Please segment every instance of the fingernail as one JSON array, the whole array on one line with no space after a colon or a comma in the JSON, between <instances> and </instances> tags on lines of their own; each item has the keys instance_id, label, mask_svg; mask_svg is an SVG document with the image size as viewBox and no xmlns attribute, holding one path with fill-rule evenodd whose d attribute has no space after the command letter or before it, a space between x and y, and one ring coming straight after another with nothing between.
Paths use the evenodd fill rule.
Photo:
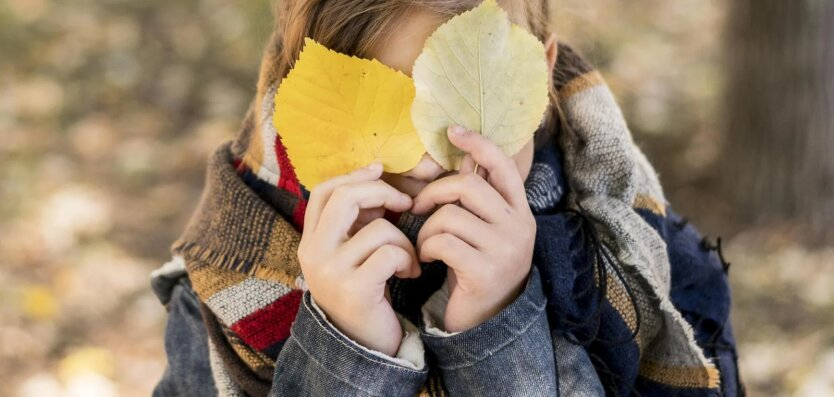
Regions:
<instances>
[{"instance_id":1,"label":"fingernail","mask_svg":"<svg viewBox=\"0 0 834 397\"><path fill-rule=\"evenodd\" d=\"M469 131L463 127L458 125L454 125L456 126L452 126L452 133L457 135L462 136L468 133Z\"/></svg>"},{"instance_id":2,"label":"fingernail","mask_svg":"<svg viewBox=\"0 0 834 397\"><path fill-rule=\"evenodd\" d=\"M381 167L381 163L377 162L374 162L365 167L365 169L372 170L376 170L380 168Z\"/></svg>"}]
</instances>

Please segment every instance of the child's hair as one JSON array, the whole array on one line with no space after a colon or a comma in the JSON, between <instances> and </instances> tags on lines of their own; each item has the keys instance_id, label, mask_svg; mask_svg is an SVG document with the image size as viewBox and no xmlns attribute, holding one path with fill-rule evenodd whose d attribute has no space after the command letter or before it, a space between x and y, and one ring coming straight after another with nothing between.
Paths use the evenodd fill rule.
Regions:
<instances>
[{"instance_id":1,"label":"child's hair","mask_svg":"<svg viewBox=\"0 0 834 397\"><path fill-rule=\"evenodd\" d=\"M479 5L483 0L389 0L379 1L357 0L281 0L277 7L276 26L272 42L277 48L268 48L273 54L269 61L277 63L261 70L271 70L270 76L260 76L270 81L277 81L286 76L302 49L305 37L310 37L330 49L346 54L364 58L395 29L400 19L411 10L425 10L450 18ZM550 33L549 21L550 17L549 0L498 0L499 4L508 12L512 21L526 28L542 42L546 42ZM551 85L549 92L551 103L545 118L544 134L537 134L535 139L537 147L546 140L547 134L554 133L558 129L559 111L555 88Z\"/></svg>"}]
</instances>

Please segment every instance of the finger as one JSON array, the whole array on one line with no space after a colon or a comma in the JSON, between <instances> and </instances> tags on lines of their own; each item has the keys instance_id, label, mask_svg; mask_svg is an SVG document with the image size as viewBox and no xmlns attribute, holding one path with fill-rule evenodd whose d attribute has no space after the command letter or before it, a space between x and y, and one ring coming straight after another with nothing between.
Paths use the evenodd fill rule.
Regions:
<instances>
[{"instance_id":1,"label":"finger","mask_svg":"<svg viewBox=\"0 0 834 397\"><path fill-rule=\"evenodd\" d=\"M360 210L357 219L351 227L348 233L349 236L352 236L361 229L375 220L384 217L386 210L383 208L373 208L371 209L366 209Z\"/></svg>"},{"instance_id":2,"label":"finger","mask_svg":"<svg viewBox=\"0 0 834 397\"><path fill-rule=\"evenodd\" d=\"M425 186L415 199L411 211L416 214L422 214L441 204L453 203L459 200L464 207L489 223L496 223L511 212L511 207L492 185L476 174L470 173L466 174L458 174L438 179Z\"/></svg>"},{"instance_id":3,"label":"finger","mask_svg":"<svg viewBox=\"0 0 834 397\"><path fill-rule=\"evenodd\" d=\"M350 183L375 180L381 176L383 168L381 163L375 162L366 167L355 170L347 174L338 176L330 179L317 185L311 189L305 213L304 226L312 231L316 230L321 213L334 189L339 186Z\"/></svg>"},{"instance_id":4,"label":"finger","mask_svg":"<svg viewBox=\"0 0 834 397\"><path fill-rule=\"evenodd\" d=\"M524 189L520 174L515 162L496 145L483 135L472 132L458 126L453 126L448 129L447 134L452 144L471 155L474 161L481 167L485 168L489 175L488 181L502 194L513 207L524 203Z\"/></svg>"},{"instance_id":5,"label":"finger","mask_svg":"<svg viewBox=\"0 0 834 397\"><path fill-rule=\"evenodd\" d=\"M396 275L403 278L420 276L420 268L415 249L404 233L384 218L380 218L361 229L351 238L338 248L335 255L340 263L348 264L352 266L357 266L365 261L377 250L384 245L393 245L399 247L408 254L411 264L407 272Z\"/></svg>"},{"instance_id":6,"label":"finger","mask_svg":"<svg viewBox=\"0 0 834 397\"><path fill-rule=\"evenodd\" d=\"M388 184L380 180L374 180L340 185L334 189L320 216L319 225L327 225L316 229L316 233L322 236L323 241L340 243L347 239L349 230L358 217L360 209L383 208L396 212L403 212L412 207L411 197L397 190Z\"/></svg>"},{"instance_id":7,"label":"finger","mask_svg":"<svg viewBox=\"0 0 834 397\"><path fill-rule=\"evenodd\" d=\"M466 153L462 159L460 165L458 169L458 173L462 174L467 173L471 173L474 169L476 164L474 160L470 154Z\"/></svg>"},{"instance_id":8,"label":"finger","mask_svg":"<svg viewBox=\"0 0 834 397\"><path fill-rule=\"evenodd\" d=\"M419 253L420 260L424 262L430 262L436 260L441 260L456 272L468 273L474 271L486 262L480 252L459 238L449 233L440 233L427 238L423 243Z\"/></svg>"},{"instance_id":9,"label":"finger","mask_svg":"<svg viewBox=\"0 0 834 397\"><path fill-rule=\"evenodd\" d=\"M358 268L355 275L358 281L371 285L385 284L391 276L396 276L400 277L401 274L410 274L412 266L412 259L408 253L400 247L395 245L383 245L373 252Z\"/></svg>"},{"instance_id":10,"label":"finger","mask_svg":"<svg viewBox=\"0 0 834 397\"><path fill-rule=\"evenodd\" d=\"M429 217L419 231L416 243L416 248L419 251L422 244L426 239L434 235L442 233L449 233L454 235L461 239L476 249L481 250L490 244L494 244L497 242L489 241L484 241L493 235L487 232L492 226L488 224L469 211L454 204L446 204Z\"/></svg>"},{"instance_id":11,"label":"finger","mask_svg":"<svg viewBox=\"0 0 834 397\"><path fill-rule=\"evenodd\" d=\"M459 174L472 173L476 167L476 163L470 154L467 153L462 160L461 164L458 171ZM487 181L488 173L484 167L478 167L477 173L483 178Z\"/></svg>"}]
</instances>

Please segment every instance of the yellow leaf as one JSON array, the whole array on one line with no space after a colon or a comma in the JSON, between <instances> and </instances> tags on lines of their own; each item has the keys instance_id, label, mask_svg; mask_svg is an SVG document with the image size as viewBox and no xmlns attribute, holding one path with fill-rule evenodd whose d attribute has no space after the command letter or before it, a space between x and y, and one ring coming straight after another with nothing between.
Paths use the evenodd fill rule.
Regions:
<instances>
[{"instance_id":1,"label":"yellow leaf","mask_svg":"<svg viewBox=\"0 0 834 397\"><path fill-rule=\"evenodd\" d=\"M414 85L409 77L375 60L360 59L335 52L308 38L296 64L281 84L276 94L274 121L300 182L309 189L326 180L364 166L374 161L381 161L386 172L395 173L405 172L416 166L425 151L411 121L410 109L414 96Z\"/></svg>"},{"instance_id":2,"label":"yellow leaf","mask_svg":"<svg viewBox=\"0 0 834 397\"><path fill-rule=\"evenodd\" d=\"M424 145L429 154L446 169L456 169L464 154L447 140L446 130L448 126L456 124L481 133L499 146L509 156L514 155L532 138L542 119L548 103L548 71L543 43L522 28L511 23L506 12L493 0L486 0L480 6L454 17L435 31L427 40L423 51L416 61L412 74L416 88L416 97L412 109L412 118Z\"/></svg>"},{"instance_id":3,"label":"yellow leaf","mask_svg":"<svg viewBox=\"0 0 834 397\"><path fill-rule=\"evenodd\" d=\"M22 299L23 311L31 318L39 320L50 320L57 314L58 308L58 303L56 298L51 290L43 286L30 286L23 289L22 294Z\"/></svg>"},{"instance_id":4,"label":"yellow leaf","mask_svg":"<svg viewBox=\"0 0 834 397\"><path fill-rule=\"evenodd\" d=\"M110 351L100 347L90 346L86 346L75 349L60 361L59 366L59 374L65 381L75 377L87 374L98 374L106 376L112 376L115 360Z\"/></svg>"}]
</instances>

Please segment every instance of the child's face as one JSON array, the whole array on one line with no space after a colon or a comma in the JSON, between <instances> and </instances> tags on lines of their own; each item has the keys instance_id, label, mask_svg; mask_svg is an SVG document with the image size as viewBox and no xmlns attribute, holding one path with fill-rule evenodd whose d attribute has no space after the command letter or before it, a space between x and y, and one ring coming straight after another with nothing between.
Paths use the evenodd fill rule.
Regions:
<instances>
[{"instance_id":1,"label":"child's face","mask_svg":"<svg viewBox=\"0 0 834 397\"><path fill-rule=\"evenodd\" d=\"M427 39L438 27L446 21L443 17L426 11L414 10L403 18L402 22L392 33L383 45L373 51L371 56L385 64L410 76L414 62L420 54ZM410 171L400 174L383 173L382 179L395 188L414 197L430 182L448 175L456 174L458 171L446 171L427 154L424 154L420 162ZM526 179L532 164L534 145L532 138L518 153L512 156L520 173L522 180ZM555 35L552 35L546 44L547 60L551 70L556 61L556 44Z\"/></svg>"}]
</instances>

